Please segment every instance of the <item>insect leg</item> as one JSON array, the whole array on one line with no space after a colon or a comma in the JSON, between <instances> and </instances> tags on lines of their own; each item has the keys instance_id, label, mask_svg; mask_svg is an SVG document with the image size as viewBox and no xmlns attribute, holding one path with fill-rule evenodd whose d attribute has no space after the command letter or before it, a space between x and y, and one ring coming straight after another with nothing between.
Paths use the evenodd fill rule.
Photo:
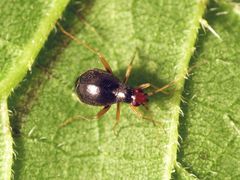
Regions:
<instances>
[{"instance_id":1,"label":"insect leg","mask_svg":"<svg viewBox=\"0 0 240 180\"><path fill-rule=\"evenodd\" d=\"M156 124L159 124L162 128L165 133L166 133L166 132L161 123L157 121L155 121L151 118L143 115L140 111L138 111L137 107L130 105L131 110L139 117L143 119L151 122L156 126Z\"/></svg>"},{"instance_id":2,"label":"insect leg","mask_svg":"<svg viewBox=\"0 0 240 180\"><path fill-rule=\"evenodd\" d=\"M97 118L98 119L99 119L109 110L111 106L109 104L108 106L104 106L104 108L99 111L96 116Z\"/></svg>"},{"instance_id":3,"label":"insect leg","mask_svg":"<svg viewBox=\"0 0 240 180\"><path fill-rule=\"evenodd\" d=\"M117 107L116 116L116 121L113 127L113 131L114 130L120 121L120 103L117 103Z\"/></svg>"},{"instance_id":4,"label":"insect leg","mask_svg":"<svg viewBox=\"0 0 240 180\"><path fill-rule=\"evenodd\" d=\"M112 74L113 74L112 70L109 64L106 59L103 55L104 54L99 53L97 54L101 62L106 70L107 71Z\"/></svg>"},{"instance_id":5,"label":"insect leg","mask_svg":"<svg viewBox=\"0 0 240 180\"><path fill-rule=\"evenodd\" d=\"M75 37L75 36L68 32L61 26L59 22L57 22L57 25L63 34L64 34L68 37L73 40L78 44L83 46L97 55L103 65L107 72L108 71L110 73L112 73L112 70L106 59L103 54L99 52L95 49L85 42L81 40L80 39Z\"/></svg>"},{"instance_id":6,"label":"insect leg","mask_svg":"<svg viewBox=\"0 0 240 180\"><path fill-rule=\"evenodd\" d=\"M156 125L156 122L152 119L151 118L144 115L142 115L144 114L140 112L137 108L137 107L130 105L131 110L139 117L145 120L150 121L155 125Z\"/></svg>"},{"instance_id":7,"label":"insect leg","mask_svg":"<svg viewBox=\"0 0 240 180\"><path fill-rule=\"evenodd\" d=\"M151 87L151 84L149 83L146 83L142 84L136 87L138 90L138 88L141 89L145 89Z\"/></svg>"},{"instance_id":8,"label":"insect leg","mask_svg":"<svg viewBox=\"0 0 240 180\"><path fill-rule=\"evenodd\" d=\"M62 128L66 126L79 119L90 121L90 120L94 119L94 117L92 118L88 118L80 115L76 115L76 116L71 117L67 119L62 123L59 125L59 128Z\"/></svg>"},{"instance_id":9,"label":"insect leg","mask_svg":"<svg viewBox=\"0 0 240 180\"><path fill-rule=\"evenodd\" d=\"M90 121L95 119L96 120L100 119L110 108L112 106L106 106L98 112L96 116L90 117L86 117L79 115L74 116L70 118L69 118L63 122L63 123L59 125L59 129L60 128L67 126L69 124L70 124L76 120L80 119Z\"/></svg>"},{"instance_id":10,"label":"insect leg","mask_svg":"<svg viewBox=\"0 0 240 180\"><path fill-rule=\"evenodd\" d=\"M127 83L128 80L130 76L132 69L132 65L135 58L136 52L138 51L135 51L133 56L132 57L130 62L128 66L125 74L125 79L124 77L123 83Z\"/></svg>"}]
</instances>

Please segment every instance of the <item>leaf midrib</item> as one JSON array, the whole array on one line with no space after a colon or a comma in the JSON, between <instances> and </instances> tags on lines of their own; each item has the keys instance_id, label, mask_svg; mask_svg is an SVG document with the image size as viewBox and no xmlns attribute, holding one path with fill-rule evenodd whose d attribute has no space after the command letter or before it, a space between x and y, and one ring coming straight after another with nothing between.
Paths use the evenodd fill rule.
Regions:
<instances>
[{"instance_id":1,"label":"leaf midrib","mask_svg":"<svg viewBox=\"0 0 240 180\"><path fill-rule=\"evenodd\" d=\"M174 105L175 109L174 110L175 112L172 119L176 121L171 121L171 125L169 130L168 131L170 132L169 137L169 142L167 146L168 149L165 158L164 157L166 164L166 169L164 172L163 179L169 179L171 178L172 170L175 164L176 164L177 152L178 140L179 134L178 132L179 118L181 114L181 110L180 106L181 102L181 97L183 90L185 81L185 77L188 73L188 68L190 60L195 48L194 47L197 37L200 24L199 22L202 18L204 14L205 10L207 6L208 0L204 0L199 2L199 8L197 14L190 24L194 24L193 25L188 37L188 40L184 41L187 42L182 46L185 51L183 58L177 62L181 62L176 66L180 68L178 68L177 73L175 78L176 82L176 89L179 93L175 93L171 101Z\"/></svg>"}]
</instances>

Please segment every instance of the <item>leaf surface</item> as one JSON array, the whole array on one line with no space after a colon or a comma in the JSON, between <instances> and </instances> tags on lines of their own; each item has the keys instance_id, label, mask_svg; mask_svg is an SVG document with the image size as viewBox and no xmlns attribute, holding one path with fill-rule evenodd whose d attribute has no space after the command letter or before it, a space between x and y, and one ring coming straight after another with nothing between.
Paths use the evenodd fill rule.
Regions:
<instances>
[{"instance_id":1,"label":"leaf surface","mask_svg":"<svg viewBox=\"0 0 240 180\"><path fill-rule=\"evenodd\" d=\"M14 89L27 73L38 53L42 47L54 25L56 20L60 17L61 13L68 2L67 0L44 1L40 0L34 1L13 1L1 0L0 5L0 57L0 70L1 68L0 77L0 179L10 179L12 172L12 164L14 151L13 150L13 142L11 134L11 129L9 125L7 98L13 89Z\"/></svg>"},{"instance_id":2,"label":"leaf surface","mask_svg":"<svg viewBox=\"0 0 240 180\"><path fill-rule=\"evenodd\" d=\"M9 121L8 113L7 102L6 100L2 100L0 106L0 121L1 119L0 128L0 150L1 148L0 155L0 161L1 165L0 170L0 178L5 180L6 179L10 179L11 175L11 169L13 158L13 148L12 146L13 140L10 128Z\"/></svg>"},{"instance_id":3,"label":"leaf surface","mask_svg":"<svg viewBox=\"0 0 240 180\"><path fill-rule=\"evenodd\" d=\"M239 69L240 65L240 53L239 44L240 36L239 32L240 26L240 15L239 4L231 2L220 1L219 4L211 3L209 9L213 9L207 13L206 18L213 28L220 36L222 40L222 42L210 34L205 35L200 33L197 45L198 49L192 61L197 64L202 64L194 70L194 72L189 81L187 81L185 89L185 96L187 103L183 106L183 111L185 115L180 122L182 122L180 133L183 139L178 157L178 161L192 174L201 179L239 179L240 165L240 105L239 101L240 97L239 91L240 91Z\"/></svg>"},{"instance_id":4,"label":"leaf surface","mask_svg":"<svg viewBox=\"0 0 240 180\"><path fill-rule=\"evenodd\" d=\"M202 17L206 6L206 1L131 1L122 2L101 0L101 1L75 3L66 10L65 23L68 31L101 51L107 58L115 74L122 78L134 52L137 48L137 54L129 84L133 86L148 82L160 87L173 81L177 80L169 95L159 94L150 98L149 108L152 110L147 115L162 124L156 126L139 118L130 111L127 104L122 104L121 114L121 122L113 132L112 128L115 122L115 106L99 121L85 121L80 119L63 128L59 129L59 125L67 119L79 115L86 117L94 115L98 112L99 108L86 105L78 101L73 91L74 83L78 75L92 68L103 68L96 55L65 37L53 36L49 41L45 49L39 56L38 65L33 68L32 73L10 102L18 113L15 119L18 123L13 124L20 130L21 136L15 139L17 143L18 159L15 163L14 168L16 179L30 179L34 176L39 179L45 179L58 177L76 179L109 179L118 178L141 179L147 177L151 179L170 179L173 167L176 161L178 134L178 122L180 110L180 98L189 61L192 54L199 26L199 21Z\"/></svg>"}]
</instances>

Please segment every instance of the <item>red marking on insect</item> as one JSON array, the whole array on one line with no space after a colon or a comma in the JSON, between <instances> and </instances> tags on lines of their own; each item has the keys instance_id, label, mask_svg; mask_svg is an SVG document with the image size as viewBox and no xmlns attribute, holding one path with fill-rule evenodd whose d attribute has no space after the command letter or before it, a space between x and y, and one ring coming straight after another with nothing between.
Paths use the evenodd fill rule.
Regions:
<instances>
[{"instance_id":1,"label":"red marking on insect","mask_svg":"<svg viewBox=\"0 0 240 180\"><path fill-rule=\"evenodd\" d=\"M137 89L133 89L133 100L131 104L134 106L138 106L146 104L148 101L148 95L145 93L144 93L142 89L138 88Z\"/></svg>"},{"instance_id":2,"label":"red marking on insect","mask_svg":"<svg viewBox=\"0 0 240 180\"><path fill-rule=\"evenodd\" d=\"M79 98L82 102L90 105L99 106L104 106L96 115L97 119L103 116L110 108L113 104L117 104L116 118L116 122L114 127L119 123L120 117L120 103L124 102L130 104L131 109L139 116L146 119L153 121L151 118L145 117L142 113L137 110L137 107L143 105L145 108L148 101L148 97L163 91L173 85L175 81L173 81L166 85L160 88L155 86L150 83L145 83L133 88L128 85L127 82L131 73L133 61L137 52L135 52L126 71L125 77L123 81L121 81L116 77L115 77L109 64L103 54L102 54L88 44L75 37L71 34L64 30L62 26L57 22L58 27L64 34L91 51L97 55L100 61L104 65L105 70L97 69L92 69L85 72L78 77L75 84L75 89L77 94ZM143 90L150 87L154 88L154 91L147 93ZM62 125L68 124L72 120L69 120Z\"/></svg>"}]
</instances>

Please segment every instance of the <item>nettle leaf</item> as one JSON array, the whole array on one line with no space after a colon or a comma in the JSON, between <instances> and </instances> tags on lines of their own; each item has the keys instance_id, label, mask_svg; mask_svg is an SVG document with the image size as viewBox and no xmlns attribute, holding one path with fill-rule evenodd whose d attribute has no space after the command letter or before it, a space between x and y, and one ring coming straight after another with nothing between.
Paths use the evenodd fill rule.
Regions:
<instances>
[{"instance_id":1,"label":"nettle leaf","mask_svg":"<svg viewBox=\"0 0 240 180\"><path fill-rule=\"evenodd\" d=\"M47 39L48 35L54 26L56 21L59 17L67 4L68 0L44 1L10 1L2 0L0 3L0 45L0 66L1 70L0 75L0 144L0 179L10 179L12 171L13 147L13 143L9 123L7 103L7 99L13 88L15 88L27 73L37 55L42 47L45 40Z\"/></svg>"},{"instance_id":2,"label":"nettle leaf","mask_svg":"<svg viewBox=\"0 0 240 180\"><path fill-rule=\"evenodd\" d=\"M220 137L216 148L220 148L219 144L226 146L234 141L235 145L237 123L236 108L228 111L226 116L220 116L224 111L220 108L231 102L237 103L230 95L237 97L237 93L227 93L238 90L235 84L238 80L235 72L238 68L233 64L237 62L237 32L237 10L224 5L219 6L215 4L210 6L227 9L228 15L216 16L216 11L208 15L207 20L222 37L222 42L209 33L199 38L196 46L197 50L194 60L199 66L192 70L194 74L185 87L191 98L187 106L183 108L185 116L182 120L183 124L179 131L178 126L179 122L181 97L189 62L194 51L200 21L206 8L207 1L127 1L123 2L98 0L90 2L86 1L74 2L67 8L62 23L68 31L101 51L108 60L116 76L123 79L127 65L137 49L137 54L129 84L133 86L148 82L160 87L175 80L174 86L168 90L168 94L160 94L150 97L149 107L150 112L143 111L150 117L161 124L155 125L136 116L129 108L127 104L121 104L121 122L113 132L112 128L115 123L115 106L100 120L87 121L79 118L63 128L58 127L66 120L80 115L85 117L94 116L100 108L86 105L78 101L73 89L76 78L82 73L91 68L103 68L96 55L87 49L66 37L60 32L55 35L54 31L37 59L36 64L9 101L14 114L12 124L16 145L17 157L14 163L13 170L17 179L46 179L50 178L77 179L143 179L147 177L151 179L170 179L174 165L176 172L173 176L179 179L189 179L194 178L193 174L200 178L205 176L214 177L210 172L222 173L222 168L226 165L224 159L214 166L213 170L208 168L220 152L205 145ZM179 133L183 138L178 159L181 165L176 164ZM230 62L229 70L224 65L225 61L229 61L234 53L234 58ZM199 161L201 152L206 152L205 160ZM230 86L218 84L222 81L233 84ZM223 81L231 77L236 77L233 81ZM214 138L208 135L215 131ZM211 98L215 99L219 102L210 102ZM230 125L224 126L223 120ZM201 61L210 61L201 65ZM224 178L227 174L217 176ZM219 81L212 80L219 77ZM212 103L209 108L207 102ZM224 130L225 134L219 135ZM210 126L210 121L214 128Z\"/></svg>"},{"instance_id":3,"label":"nettle leaf","mask_svg":"<svg viewBox=\"0 0 240 180\"><path fill-rule=\"evenodd\" d=\"M1 101L0 108L0 117L1 121L0 126L1 130L0 135L0 150L1 148L0 155L0 161L1 165L0 174L1 179L10 179L11 175L11 168L13 161L13 143L13 139L11 133L9 122L8 111L6 98Z\"/></svg>"},{"instance_id":4,"label":"nettle leaf","mask_svg":"<svg viewBox=\"0 0 240 180\"><path fill-rule=\"evenodd\" d=\"M183 138L178 159L188 170L199 178L214 179L239 179L240 165L240 101L240 96L239 92L240 88L239 70L240 64L240 53L239 44L240 36L239 32L240 28L240 15L239 4L222 2L220 4L212 3L209 8L213 10L208 12L206 17L209 22L222 39L222 42L210 34L204 35L200 33L198 42L196 46L197 50L196 54L193 59L193 62L203 64L196 68L189 81L187 81L185 90L187 102L183 109L186 116L179 121L182 123L180 130L181 137Z\"/></svg>"},{"instance_id":5,"label":"nettle leaf","mask_svg":"<svg viewBox=\"0 0 240 180\"><path fill-rule=\"evenodd\" d=\"M78 75L91 68L103 68L96 55L85 48L66 38L64 42L58 41L58 43L54 41L58 37L53 37L46 46L39 58L38 65L33 69L25 90L18 90L25 95L22 101L18 100L24 96L18 95L12 100L15 104L15 109L19 114L17 119L21 127L20 131L21 137L16 138L18 157L14 167L16 177L23 179L30 179L34 176L40 179L56 177L76 179L80 178L87 179L140 178L147 177L151 178L170 179L174 164L175 165L178 140L178 123L180 108L180 99L184 81L184 77L187 71L190 58L192 54L199 26L199 21L203 16L206 5L206 1L195 2L191 1L179 2L157 1L127 1L123 2L109 1L82 2L79 6L75 4L67 9L65 21L68 31L97 48L105 55L116 74L122 78L129 61L137 48L137 54L132 75L129 84L134 85L150 82L160 87L177 79L174 87L169 95L160 95L150 98L150 117L162 124L157 126L136 116L129 108L127 104L122 105L122 111L121 122L113 132L112 128L115 122L115 106L99 121L90 121L78 120L63 128L59 129L59 125L67 119L79 115L87 117L95 115L100 109L96 107L88 106L78 101L73 91L74 84Z\"/></svg>"}]
</instances>

